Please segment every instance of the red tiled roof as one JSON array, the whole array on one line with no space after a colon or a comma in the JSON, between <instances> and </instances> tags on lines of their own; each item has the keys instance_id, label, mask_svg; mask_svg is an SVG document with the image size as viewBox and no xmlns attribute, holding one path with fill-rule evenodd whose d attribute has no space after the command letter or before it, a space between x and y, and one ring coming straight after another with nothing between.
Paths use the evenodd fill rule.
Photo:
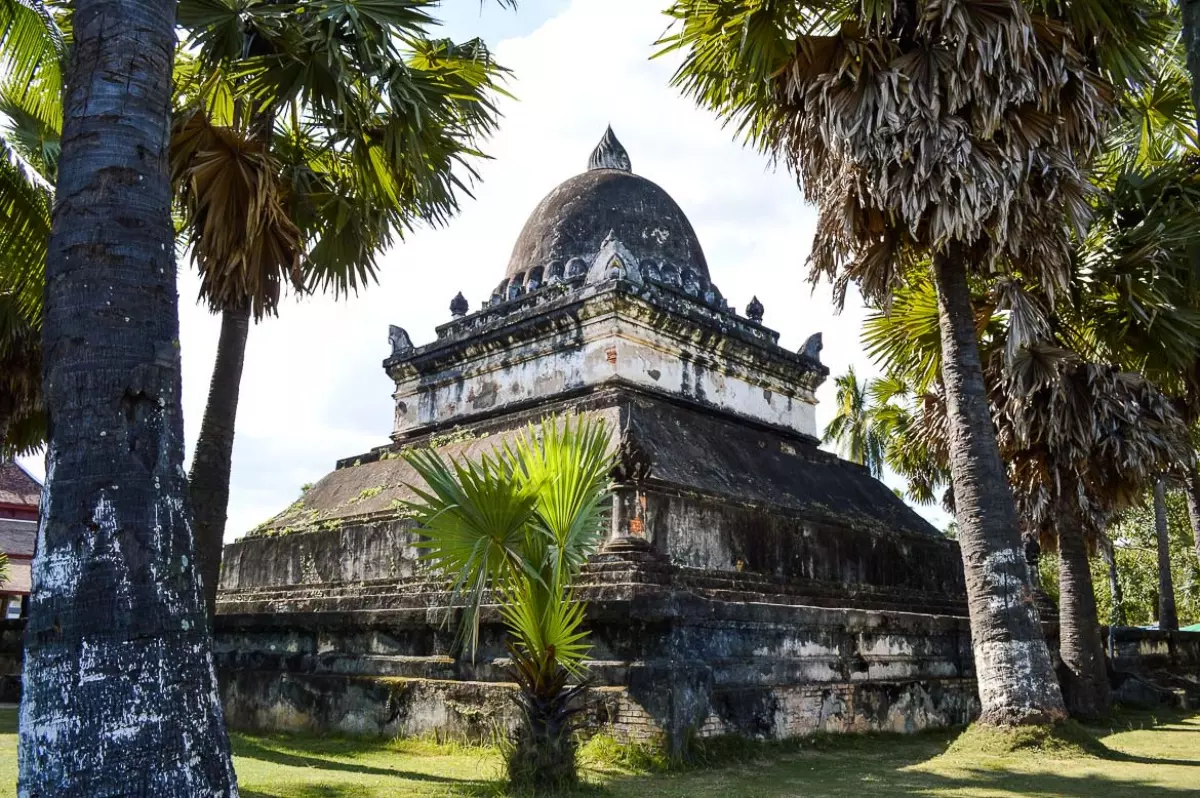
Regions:
<instances>
[{"instance_id":1,"label":"red tiled roof","mask_svg":"<svg viewBox=\"0 0 1200 798\"><path fill-rule=\"evenodd\" d=\"M0 463L0 504L10 504L30 506L35 508L39 505L42 486L14 461Z\"/></svg>"}]
</instances>

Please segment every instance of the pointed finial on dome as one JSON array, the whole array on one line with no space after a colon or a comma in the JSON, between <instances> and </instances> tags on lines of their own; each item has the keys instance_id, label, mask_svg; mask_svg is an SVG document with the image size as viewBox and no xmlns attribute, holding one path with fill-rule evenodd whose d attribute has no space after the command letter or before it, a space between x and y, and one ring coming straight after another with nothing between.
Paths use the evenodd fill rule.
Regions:
<instances>
[{"instance_id":1,"label":"pointed finial on dome","mask_svg":"<svg viewBox=\"0 0 1200 798\"><path fill-rule=\"evenodd\" d=\"M764 306L756 296L753 296L751 301L746 308L746 316L752 321L758 323L762 322L764 314Z\"/></svg>"},{"instance_id":2,"label":"pointed finial on dome","mask_svg":"<svg viewBox=\"0 0 1200 798\"><path fill-rule=\"evenodd\" d=\"M591 154L588 164L588 170L611 169L632 172L629 156L625 149L617 139L610 124L607 128L603 137Z\"/></svg>"}]
</instances>

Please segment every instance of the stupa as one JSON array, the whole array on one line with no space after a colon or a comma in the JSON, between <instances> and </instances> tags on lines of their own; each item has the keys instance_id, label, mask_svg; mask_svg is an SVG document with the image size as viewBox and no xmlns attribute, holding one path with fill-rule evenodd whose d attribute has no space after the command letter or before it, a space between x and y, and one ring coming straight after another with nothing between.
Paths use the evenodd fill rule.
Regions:
<instances>
[{"instance_id":1,"label":"stupa","mask_svg":"<svg viewBox=\"0 0 1200 798\"><path fill-rule=\"evenodd\" d=\"M587 722L630 736L664 735L677 746L690 735L733 733L772 739L816 730L911 729L966 721L977 708L958 545L937 532L863 468L818 449L814 393L827 376L818 332L796 350L781 347L757 297L739 315L716 286L699 240L683 211L662 188L633 172L629 156L609 128L585 170L557 187L536 207L518 238L503 277L473 314L460 293L433 342L416 347L405 330L393 326L384 367L395 383L395 420L389 443L345 459L278 517L225 549L217 624L217 659L228 717L235 726L396 733L440 731L480 737L513 721L502 631L494 612L486 616L480 651L472 662L453 651L455 612L442 585L430 582L418 562L419 535L400 507L418 477L399 454L405 447L434 446L448 456L469 458L491 450L530 422L551 414L584 413L606 421L619 452L609 540L584 572L592 641Z\"/></svg>"}]
</instances>

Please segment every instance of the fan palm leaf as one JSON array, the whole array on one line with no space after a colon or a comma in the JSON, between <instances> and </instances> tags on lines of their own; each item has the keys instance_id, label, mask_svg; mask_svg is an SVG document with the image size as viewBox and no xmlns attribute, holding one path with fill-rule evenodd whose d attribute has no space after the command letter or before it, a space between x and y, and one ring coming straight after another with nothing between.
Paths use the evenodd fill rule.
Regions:
<instances>
[{"instance_id":1,"label":"fan palm leaf","mask_svg":"<svg viewBox=\"0 0 1200 798\"><path fill-rule=\"evenodd\" d=\"M568 678L583 681L589 646L585 625L586 603L577 599L574 587L583 565L598 546L607 523L605 508L611 498L610 475L615 462L610 434L603 422L582 416L572 419L550 418L521 432L514 440L474 460L445 460L431 449L411 449L404 455L425 484L412 487L417 500L406 505L424 538L425 560L452 588L465 613L459 637L473 655L478 647L479 609L485 600L495 600L508 634L512 673L521 689L518 699L523 715L523 727L509 763L510 778L536 784L574 778L574 747L570 740L571 702L582 686L568 687Z\"/></svg>"},{"instance_id":2,"label":"fan palm leaf","mask_svg":"<svg viewBox=\"0 0 1200 798\"><path fill-rule=\"evenodd\" d=\"M535 432L531 429L506 452L508 459L519 467L527 484L533 486L537 495L536 524L552 548L549 556L553 566L553 580L556 585L567 585L602 540L614 457L609 448L611 438L603 426L590 422L583 415L554 424L544 424Z\"/></svg>"},{"instance_id":3,"label":"fan palm leaf","mask_svg":"<svg viewBox=\"0 0 1200 798\"><path fill-rule=\"evenodd\" d=\"M420 528L427 544L424 556L435 572L450 577L453 592L464 604L464 620L459 629L460 639L473 656L478 647L479 613L489 588L494 582L508 583L529 566L525 557L527 530L536 510L537 497L530 484L513 478L515 473L510 464L490 456L485 456L476 461L443 460L433 449L418 449L405 455L426 486L412 488L418 500L407 505Z\"/></svg>"}]
</instances>

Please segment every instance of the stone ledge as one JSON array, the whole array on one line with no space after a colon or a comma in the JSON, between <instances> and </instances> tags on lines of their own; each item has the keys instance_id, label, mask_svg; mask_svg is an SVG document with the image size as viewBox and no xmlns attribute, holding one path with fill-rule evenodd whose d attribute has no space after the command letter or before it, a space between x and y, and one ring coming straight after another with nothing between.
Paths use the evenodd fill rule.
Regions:
<instances>
[{"instance_id":1,"label":"stone ledge","mask_svg":"<svg viewBox=\"0 0 1200 798\"><path fill-rule=\"evenodd\" d=\"M231 728L259 731L277 730L394 736L429 734L477 742L491 740L496 732L511 732L517 721L513 684L416 678L389 678L222 670L220 675L226 717ZM761 739L777 739L820 732L914 731L969 722L979 712L973 679L930 681L916 680L880 681L867 684L839 683L711 690L711 707L690 728L703 736L735 734ZM662 737L671 720L626 688L588 689L582 719L585 731L608 731L624 737L647 740Z\"/></svg>"}]
</instances>

